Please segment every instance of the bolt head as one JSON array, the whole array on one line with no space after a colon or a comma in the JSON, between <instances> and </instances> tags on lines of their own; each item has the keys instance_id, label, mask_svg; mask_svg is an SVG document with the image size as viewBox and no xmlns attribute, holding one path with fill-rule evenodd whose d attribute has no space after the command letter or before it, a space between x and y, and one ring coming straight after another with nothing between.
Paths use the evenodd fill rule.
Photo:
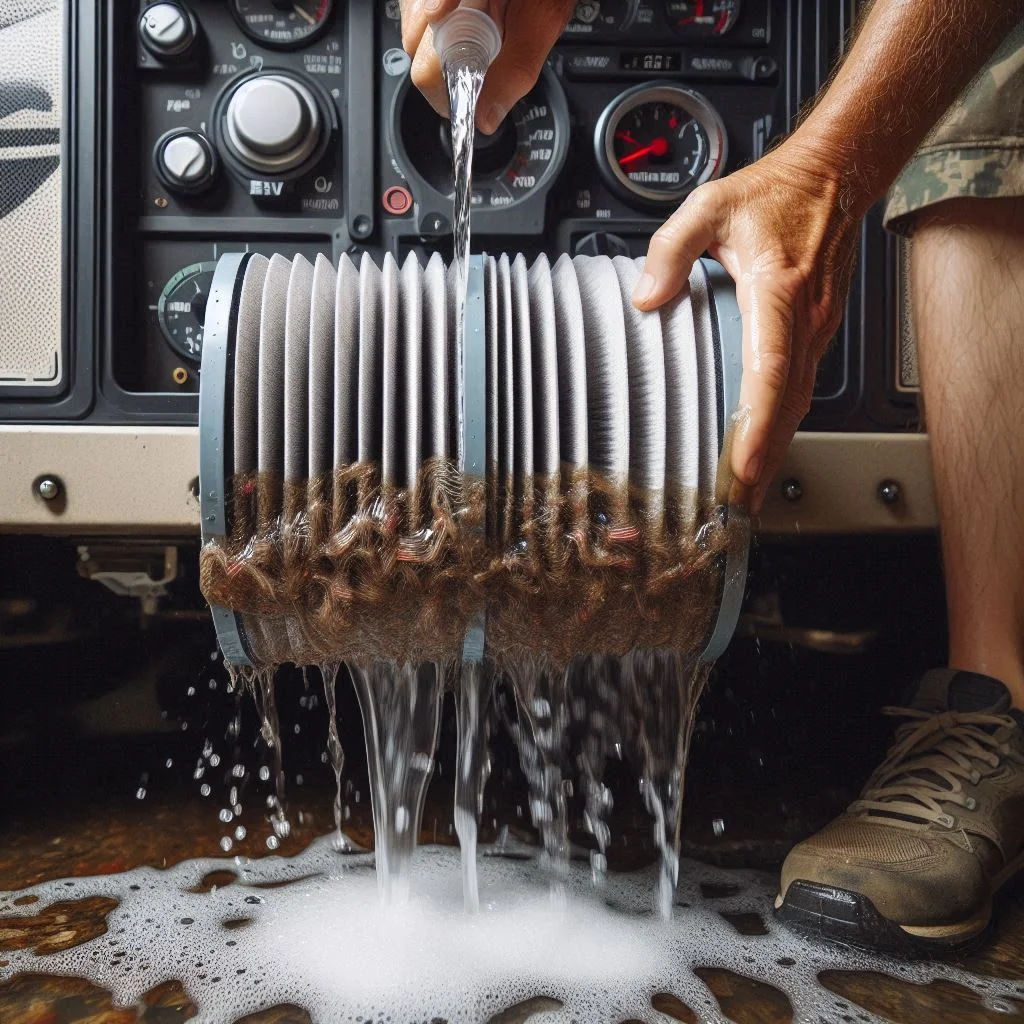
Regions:
<instances>
[{"instance_id":1,"label":"bolt head","mask_svg":"<svg viewBox=\"0 0 1024 1024\"><path fill-rule=\"evenodd\" d=\"M902 494L902 489L898 482L891 480L887 480L878 485L878 496L880 501L887 505L895 505L901 500Z\"/></svg>"},{"instance_id":2,"label":"bolt head","mask_svg":"<svg viewBox=\"0 0 1024 1024\"><path fill-rule=\"evenodd\" d=\"M47 477L40 480L37 486L39 496L45 500L51 501L57 498L61 492L60 484L52 478Z\"/></svg>"},{"instance_id":3,"label":"bolt head","mask_svg":"<svg viewBox=\"0 0 1024 1024\"><path fill-rule=\"evenodd\" d=\"M798 502L803 496L803 490L801 482L795 478L788 478L782 482L781 489L782 494L785 499L790 502Z\"/></svg>"}]
</instances>

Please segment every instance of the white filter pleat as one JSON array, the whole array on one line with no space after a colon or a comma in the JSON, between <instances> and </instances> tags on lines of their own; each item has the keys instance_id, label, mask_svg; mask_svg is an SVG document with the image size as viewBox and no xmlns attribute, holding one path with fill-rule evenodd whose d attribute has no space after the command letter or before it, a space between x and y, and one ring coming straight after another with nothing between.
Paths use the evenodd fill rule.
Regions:
<instances>
[{"instance_id":1,"label":"white filter pleat","mask_svg":"<svg viewBox=\"0 0 1024 1024\"><path fill-rule=\"evenodd\" d=\"M310 479L323 477L332 470L334 395L334 336L336 276L333 266L323 255L318 255L314 264L309 331L309 388L308 392L309 434L308 474Z\"/></svg>"},{"instance_id":2,"label":"white filter pleat","mask_svg":"<svg viewBox=\"0 0 1024 1024\"><path fill-rule=\"evenodd\" d=\"M424 415L424 454L437 459L447 459L451 453L448 444L449 431L448 364L449 354L447 328L448 323L447 302L446 267L440 255L435 253L429 260L424 273L423 338L424 348L424 382L425 392Z\"/></svg>"},{"instance_id":3,"label":"white filter pleat","mask_svg":"<svg viewBox=\"0 0 1024 1024\"><path fill-rule=\"evenodd\" d=\"M530 269L527 278L532 358L534 445L534 466L537 473L552 479L558 474L560 461L559 414L556 326L550 264L546 256L540 255Z\"/></svg>"},{"instance_id":4,"label":"white filter pleat","mask_svg":"<svg viewBox=\"0 0 1024 1024\"><path fill-rule=\"evenodd\" d=\"M617 255L612 262L618 280L624 321L628 376L630 425L630 484L641 492L648 514L653 522L660 523L663 519L666 448L666 396L664 346L660 316L656 313L642 313L633 306L631 297L641 271L633 260Z\"/></svg>"},{"instance_id":5,"label":"white filter pleat","mask_svg":"<svg viewBox=\"0 0 1024 1024\"><path fill-rule=\"evenodd\" d=\"M305 480L308 470L309 448L309 335L313 267L302 255L296 255L291 266L285 312L284 449L284 464L285 480L290 483L299 483Z\"/></svg>"},{"instance_id":6,"label":"white filter pleat","mask_svg":"<svg viewBox=\"0 0 1024 1024\"><path fill-rule=\"evenodd\" d=\"M261 305L258 387L258 440L257 463L259 472L281 480L284 468L283 452L285 314L291 266L290 260L275 254L270 260L265 280ZM280 510L261 510L269 515L279 514Z\"/></svg>"},{"instance_id":7,"label":"white filter pleat","mask_svg":"<svg viewBox=\"0 0 1024 1024\"><path fill-rule=\"evenodd\" d=\"M357 441L359 463L380 465L381 452L382 366L382 274L369 255L364 253L360 263L359 336L358 436Z\"/></svg>"},{"instance_id":8,"label":"white filter pleat","mask_svg":"<svg viewBox=\"0 0 1024 1024\"><path fill-rule=\"evenodd\" d=\"M338 269L335 299L334 369L334 440L333 463L335 468L352 465L358 458L358 410L359 376L360 273L347 255L341 258Z\"/></svg>"},{"instance_id":9,"label":"white filter pleat","mask_svg":"<svg viewBox=\"0 0 1024 1024\"><path fill-rule=\"evenodd\" d=\"M499 440L498 445L499 501L502 517L500 533L503 543L510 543L513 536L513 523L505 517L507 501L506 485L510 486L515 469L515 428L516 424L515 407L515 358L511 282L511 266L507 254L502 254L496 263L498 352L498 426Z\"/></svg>"},{"instance_id":10,"label":"white filter pleat","mask_svg":"<svg viewBox=\"0 0 1024 1024\"><path fill-rule=\"evenodd\" d=\"M382 449L381 458L382 478L386 483L397 486L401 483L398 473L401 448L404 444L402 405L400 390L399 284L399 268L394 258L389 253L384 260L381 280L382 376Z\"/></svg>"},{"instance_id":11,"label":"white filter pleat","mask_svg":"<svg viewBox=\"0 0 1024 1024\"><path fill-rule=\"evenodd\" d=\"M564 465L571 471L583 470L588 464L588 450L586 357L581 298L575 269L569 255L562 255L552 269L552 278L557 356L560 457Z\"/></svg>"},{"instance_id":12,"label":"white filter pleat","mask_svg":"<svg viewBox=\"0 0 1024 1024\"><path fill-rule=\"evenodd\" d=\"M702 412L698 387L697 343L695 335L690 291L688 287L662 310L666 381L668 399L666 441L666 485L675 501L682 524L688 531L696 526L700 480L700 428Z\"/></svg>"},{"instance_id":13,"label":"white filter pleat","mask_svg":"<svg viewBox=\"0 0 1024 1024\"><path fill-rule=\"evenodd\" d=\"M399 480L399 486L416 489L419 471L423 458L423 389L424 385L423 364L424 347L423 328L423 271L418 259L409 253L402 268L399 285L400 292L401 400L404 425L402 469ZM415 493L412 498L413 507L418 504Z\"/></svg>"},{"instance_id":14,"label":"white filter pleat","mask_svg":"<svg viewBox=\"0 0 1024 1024\"><path fill-rule=\"evenodd\" d=\"M609 479L613 486L620 487L627 483L629 474L629 412L628 369L624 342L625 326L617 277L610 260L594 257L578 256L573 259L581 292L586 353L587 398L589 431L588 446L591 466Z\"/></svg>"},{"instance_id":15,"label":"white filter pleat","mask_svg":"<svg viewBox=\"0 0 1024 1024\"><path fill-rule=\"evenodd\" d=\"M511 285L514 371L515 432L514 457L517 507L529 509L532 505L534 480L534 430L532 349L526 259L519 253L512 262L510 275Z\"/></svg>"},{"instance_id":16,"label":"white filter pleat","mask_svg":"<svg viewBox=\"0 0 1024 1024\"><path fill-rule=\"evenodd\" d=\"M498 423L499 397L498 302L497 266L494 258L487 258L484 263L485 314L486 348L485 356L486 368L486 474L493 483L497 478L499 459L499 427ZM489 537L497 535L499 530L500 504L496 488L492 487L489 497L487 529Z\"/></svg>"},{"instance_id":17,"label":"white filter pleat","mask_svg":"<svg viewBox=\"0 0 1024 1024\"><path fill-rule=\"evenodd\" d=\"M246 265L240 297L235 339L233 397L233 473L252 474L257 468L257 445L259 378L259 347L262 295L269 262L265 256L256 254L251 257Z\"/></svg>"}]
</instances>

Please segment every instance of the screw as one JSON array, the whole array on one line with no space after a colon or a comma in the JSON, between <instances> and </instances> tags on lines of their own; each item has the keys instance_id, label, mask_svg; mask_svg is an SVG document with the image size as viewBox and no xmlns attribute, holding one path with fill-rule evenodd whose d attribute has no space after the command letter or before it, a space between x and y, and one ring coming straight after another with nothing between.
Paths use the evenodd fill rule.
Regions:
<instances>
[{"instance_id":1,"label":"screw","mask_svg":"<svg viewBox=\"0 0 1024 1024\"><path fill-rule=\"evenodd\" d=\"M61 485L56 479L49 477L44 477L37 483L37 490L40 497L47 501L52 501L59 497L61 490Z\"/></svg>"},{"instance_id":2,"label":"screw","mask_svg":"<svg viewBox=\"0 0 1024 1024\"><path fill-rule=\"evenodd\" d=\"M781 492L786 501L793 502L798 502L803 496L803 490L801 482L795 478L788 478L781 483Z\"/></svg>"},{"instance_id":3,"label":"screw","mask_svg":"<svg viewBox=\"0 0 1024 1024\"><path fill-rule=\"evenodd\" d=\"M172 372L172 380L180 386L188 382L189 376L188 372L184 367L178 366Z\"/></svg>"},{"instance_id":4,"label":"screw","mask_svg":"<svg viewBox=\"0 0 1024 1024\"><path fill-rule=\"evenodd\" d=\"M886 480L878 485L877 495L880 501L887 505L891 506L896 504L901 500L902 494L901 486L898 482L891 480Z\"/></svg>"}]
</instances>

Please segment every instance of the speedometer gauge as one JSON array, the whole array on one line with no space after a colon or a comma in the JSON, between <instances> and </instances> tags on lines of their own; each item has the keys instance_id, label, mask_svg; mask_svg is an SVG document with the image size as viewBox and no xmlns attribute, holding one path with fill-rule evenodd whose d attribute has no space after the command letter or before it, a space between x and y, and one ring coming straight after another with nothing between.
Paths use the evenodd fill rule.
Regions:
<instances>
[{"instance_id":1,"label":"speedometer gauge","mask_svg":"<svg viewBox=\"0 0 1024 1024\"><path fill-rule=\"evenodd\" d=\"M699 94L675 85L643 84L624 92L606 108L598 122L595 135L595 149L598 165L609 186L629 201L649 205L665 205L677 203L696 186L721 174L726 160L726 134L721 120L714 108Z\"/></svg>"},{"instance_id":2,"label":"speedometer gauge","mask_svg":"<svg viewBox=\"0 0 1024 1024\"><path fill-rule=\"evenodd\" d=\"M474 210L495 209L512 206L545 189L557 174L566 152L566 113L555 103L550 88L550 72L546 71L537 86L514 106L498 130L491 137L476 131L474 144L472 205ZM400 159L441 196L451 196L453 189L450 123L433 112L421 94L407 83L396 104L397 118L397 141L401 144Z\"/></svg>"},{"instance_id":3,"label":"speedometer gauge","mask_svg":"<svg viewBox=\"0 0 1024 1024\"><path fill-rule=\"evenodd\" d=\"M231 6L240 25L247 35L263 45L279 49L289 49L304 45L319 36L326 27L333 5L333 0L232 0Z\"/></svg>"},{"instance_id":4,"label":"speedometer gauge","mask_svg":"<svg viewBox=\"0 0 1024 1024\"><path fill-rule=\"evenodd\" d=\"M740 13L741 0L666 0L665 9L667 19L677 34L684 38L697 40L712 38L724 35L735 25Z\"/></svg>"}]
</instances>

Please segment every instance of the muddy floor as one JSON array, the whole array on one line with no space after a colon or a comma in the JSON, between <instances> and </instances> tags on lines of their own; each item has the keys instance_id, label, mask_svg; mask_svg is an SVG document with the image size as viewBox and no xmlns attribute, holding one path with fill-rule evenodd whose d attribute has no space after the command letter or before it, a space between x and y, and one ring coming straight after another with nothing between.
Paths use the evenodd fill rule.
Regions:
<instances>
[{"instance_id":1,"label":"muddy floor","mask_svg":"<svg viewBox=\"0 0 1024 1024\"><path fill-rule=\"evenodd\" d=\"M45 881L117 873L142 865L164 868L192 858L225 857L223 841L232 837L231 856L262 857L270 835L259 768L270 760L259 745L253 711L230 693L205 620L185 611L143 624L91 584L69 578L59 595L41 595L37 584L15 578L3 596L0 653L0 765L5 793L0 818L0 892L23 892L0 917L0 1023L5 1024L174 1024L197 1015L188 990L172 978L132 1006L115 1006L110 994L84 979L47 974L47 957L104 934L115 901L99 896L41 904L29 891ZM768 628L740 638L717 668L698 723L685 805L685 856L723 867L775 871L790 846L846 805L885 747L886 725L876 713L915 673L942 659L941 590L931 543L857 551L848 545L823 546L815 563L826 581L856 571L847 596L830 596L829 627L866 641L849 654L808 650L796 636ZM853 1023L870 1015L899 1024L1000 1021L1024 1012L1024 1001L993 1002L954 983L908 984L896 964L867 974L833 969L819 974L824 1008ZM292 672L278 679L291 833L274 852L294 854L333 828L333 776L323 759L326 719L317 676ZM695 969L727 1018L739 1024L793 1021L793 1008L785 992L741 971ZM532 840L521 780L510 744L497 736L481 839ZM1024 982L1024 884L1003 893L991 942L959 964L979 976ZM358 712L346 682L339 690L341 733L346 752L346 833L363 847L373 846ZM616 787L609 866L614 872L640 868L654 861L646 815L625 769ZM817 628L823 594L800 576L807 560L786 550L759 552L753 586L771 595L773 581L789 581L786 620ZM420 842L452 843L451 806L454 724L450 706L444 716L438 770L430 789ZM237 799L242 809L227 828L218 815L235 761L244 761L251 784ZM303 1024L312 1018L302 1005L281 1004L243 1018L237 1024ZM697 1021L700 1016L670 991L654 995L650 1019ZM524 1021L547 1008L542 997L494 1016L494 1024ZM36 957L33 973L9 974L5 953L31 949ZM738 936L759 934L767 925L756 913L730 919ZM228 885L231 879L211 871L201 885ZM223 757L223 771L210 769L210 743ZM793 955L799 958L807 946L794 936Z\"/></svg>"}]
</instances>

